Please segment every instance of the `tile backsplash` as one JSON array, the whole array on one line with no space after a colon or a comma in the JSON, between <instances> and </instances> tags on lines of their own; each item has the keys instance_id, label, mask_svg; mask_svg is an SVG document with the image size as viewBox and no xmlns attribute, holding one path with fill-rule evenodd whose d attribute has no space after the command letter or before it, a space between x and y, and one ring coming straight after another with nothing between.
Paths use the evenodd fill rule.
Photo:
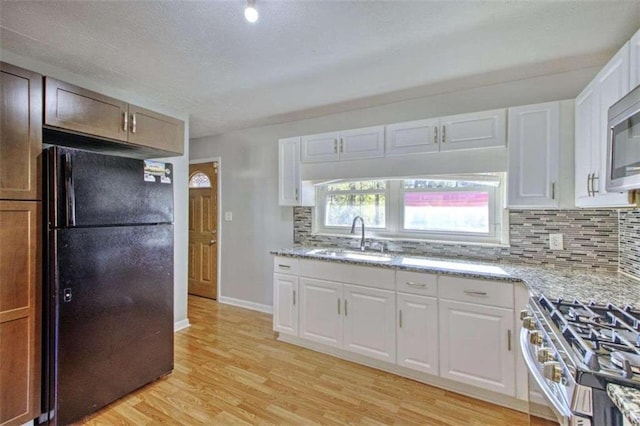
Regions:
<instances>
[{"instance_id":1,"label":"tile backsplash","mask_svg":"<svg viewBox=\"0 0 640 426\"><path fill-rule=\"evenodd\" d=\"M633 210L621 210L619 223L620 247L620 271L624 272L635 277L640 278L640 208Z\"/></svg>"},{"instance_id":2,"label":"tile backsplash","mask_svg":"<svg viewBox=\"0 0 640 426\"><path fill-rule=\"evenodd\" d=\"M492 247L463 244L444 244L408 240L388 242L388 246L391 251L400 251L420 255L494 261L503 260L534 264L541 264L580 268L596 268L601 270L616 271L620 263L621 270L640 277L640 246L638 240L640 229L640 210L620 211L620 218L617 210L511 210L509 214L510 224L510 247ZM312 207L294 207L294 243L308 246L320 246L333 245L348 247L353 238L349 237L312 235ZM558 251L549 249L548 233L563 233L565 250Z\"/></svg>"}]
</instances>

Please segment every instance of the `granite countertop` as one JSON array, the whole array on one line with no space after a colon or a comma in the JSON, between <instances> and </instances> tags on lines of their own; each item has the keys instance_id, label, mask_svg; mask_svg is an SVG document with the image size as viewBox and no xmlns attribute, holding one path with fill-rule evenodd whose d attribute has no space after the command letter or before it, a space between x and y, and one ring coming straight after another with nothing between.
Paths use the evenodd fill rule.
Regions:
<instances>
[{"instance_id":1,"label":"granite countertop","mask_svg":"<svg viewBox=\"0 0 640 426\"><path fill-rule=\"evenodd\" d=\"M614 384L607 384L607 392L614 403L628 420L632 426L640 426L640 389L636 389Z\"/></svg>"},{"instance_id":2,"label":"granite countertop","mask_svg":"<svg viewBox=\"0 0 640 426\"><path fill-rule=\"evenodd\" d=\"M389 259L372 260L381 253L370 251L364 253L343 249L296 247L271 251L271 255L318 260L421 272L427 272L506 282L523 282L535 296L545 295L550 298L578 299L583 302L593 301L599 303L609 302L619 305L630 305L640 308L640 281L619 273L611 272L596 272L589 270L576 271L575 269L510 263L482 262L470 262L444 258L407 256L397 253L388 253L384 255Z\"/></svg>"}]
</instances>

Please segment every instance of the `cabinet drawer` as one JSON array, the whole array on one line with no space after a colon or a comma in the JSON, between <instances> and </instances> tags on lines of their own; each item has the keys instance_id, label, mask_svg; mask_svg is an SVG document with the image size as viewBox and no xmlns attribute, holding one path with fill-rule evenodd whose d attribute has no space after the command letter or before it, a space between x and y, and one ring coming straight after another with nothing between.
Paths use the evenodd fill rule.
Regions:
<instances>
[{"instance_id":1,"label":"cabinet drawer","mask_svg":"<svg viewBox=\"0 0 640 426\"><path fill-rule=\"evenodd\" d=\"M399 292L432 296L437 296L437 275L435 274L400 271L396 271L396 290Z\"/></svg>"},{"instance_id":2,"label":"cabinet drawer","mask_svg":"<svg viewBox=\"0 0 640 426\"><path fill-rule=\"evenodd\" d=\"M395 271L390 269L351 265L331 262L300 260L299 272L300 276L344 283L353 284L389 290L394 290L395 284Z\"/></svg>"},{"instance_id":3,"label":"cabinet drawer","mask_svg":"<svg viewBox=\"0 0 640 426\"><path fill-rule=\"evenodd\" d=\"M463 278L446 276L439 276L439 298L471 303L494 306L509 308L513 308L513 284L508 282L501 282L485 280L480 280Z\"/></svg>"},{"instance_id":4,"label":"cabinet drawer","mask_svg":"<svg viewBox=\"0 0 640 426\"><path fill-rule=\"evenodd\" d=\"M274 257L274 273L280 273L294 275L298 275L299 263L298 258L282 257Z\"/></svg>"}]
</instances>

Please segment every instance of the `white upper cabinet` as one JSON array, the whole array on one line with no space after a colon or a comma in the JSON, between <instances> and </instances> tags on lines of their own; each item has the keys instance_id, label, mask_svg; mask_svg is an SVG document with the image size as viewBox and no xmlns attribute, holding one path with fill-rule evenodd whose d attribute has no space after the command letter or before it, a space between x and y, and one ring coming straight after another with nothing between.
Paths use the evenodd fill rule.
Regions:
<instances>
[{"instance_id":1,"label":"white upper cabinet","mask_svg":"<svg viewBox=\"0 0 640 426\"><path fill-rule=\"evenodd\" d=\"M339 132L333 132L304 136L301 138L302 162L306 163L335 161L342 160L350 160L381 157L384 156L384 126L376 126Z\"/></svg>"},{"instance_id":2,"label":"white upper cabinet","mask_svg":"<svg viewBox=\"0 0 640 426\"><path fill-rule=\"evenodd\" d=\"M452 116L440 118L440 124L441 130L440 135L441 145L440 150L443 151L506 146L506 109L493 110Z\"/></svg>"},{"instance_id":3,"label":"white upper cabinet","mask_svg":"<svg viewBox=\"0 0 640 426\"><path fill-rule=\"evenodd\" d=\"M530 208L558 208L558 193L560 145L560 101L547 103L510 108L508 112L509 155L508 166L509 191L508 202L509 207Z\"/></svg>"},{"instance_id":4,"label":"white upper cabinet","mask_svg":"<svg viewBox=\"0 0 640 426\"><path fill-rule=\"evenodd\" d=\"M608 108L629 92L629 41L615 55L576 99L575 144L575 186L576 207L605 207L628 206L627 193L607 193L605 187L607 162Z\"/></svg>"},{"instance_id":5,"label":"white upper cabinet","mask_svg":"<svg viewBox=\"0 0 640 426\"><path fill-rule=\"evenodd\" d=\"M300 137L293 137L278 140L279 166L279 206L313 206L315 202L315 191L313 185L301 182L300 169Z\"/></svg>"},{"instance_id":6,"label":"white upper cabinet","mask_svg":"<svg viewBox=\"0 0 640 426\"><path fill-rule=\"evenodd\" d=\"M408 155L412 154L494 147L504 147L506 143L506 110L500 109L458 115L386 125L386 156Z\"/></svg>"},{"instance_id":7,"label":"white upper cabinet","mask_svg":"<svg viewBox=\"0 0 640 426\"><path fill-rule=\"evenodd\" d=\"M385 130L386 134L386 155L391 156L435 152L439 151L440 143L440 138L438 137L439 127L439 119L426 119L396 124L387 125Z\"/></svg>"},{"instance_id":8,"label":"white upper cabinet","mask_svg":"<svg viewBox=\"0 0 640 426\"><path fill-rule=\"evenodd\" d=\"M630 39L630 62L629 73L630 83L629 90L632 90L640 84L640 30Z\"/></svg>"},{"instance_id":9,"label":"white upper cabinet","mask_svg":"<svg viewBox=\"0 0 640 426\"><path fill-rule=\"evenodd\" d=\"M371 127L344 131L340 132L339 148L340 160L352 160L368 158L384 157L384 126Z\"/></svg>"}]
</instances>

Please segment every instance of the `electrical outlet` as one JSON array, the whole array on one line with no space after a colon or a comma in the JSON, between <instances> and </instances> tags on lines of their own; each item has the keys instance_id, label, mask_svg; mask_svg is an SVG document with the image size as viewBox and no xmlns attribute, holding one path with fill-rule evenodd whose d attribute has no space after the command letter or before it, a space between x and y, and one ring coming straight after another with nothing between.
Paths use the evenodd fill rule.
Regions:
<instances>
[{"instance_id":1,"label":"electrical outlet","mask_svg":"<svg viewBox=\"0 0 640 426\"><path fill-rule=\"evenodd\" d=\"M233 219L233 217L232 212L229 211L224 213L224 217L225 221L232 221Z\"/></svg>"},{"instance_id":2,"label":"electrical outlet","mask_svg":"<svg viewBox=\"0 0 640 426\"><path fill-rule=\"evenodd\" d=\"M549 234L549 241L550 249L553 250L564 250L563 238L563 234Z\"/></svg>"}]
</instances>

